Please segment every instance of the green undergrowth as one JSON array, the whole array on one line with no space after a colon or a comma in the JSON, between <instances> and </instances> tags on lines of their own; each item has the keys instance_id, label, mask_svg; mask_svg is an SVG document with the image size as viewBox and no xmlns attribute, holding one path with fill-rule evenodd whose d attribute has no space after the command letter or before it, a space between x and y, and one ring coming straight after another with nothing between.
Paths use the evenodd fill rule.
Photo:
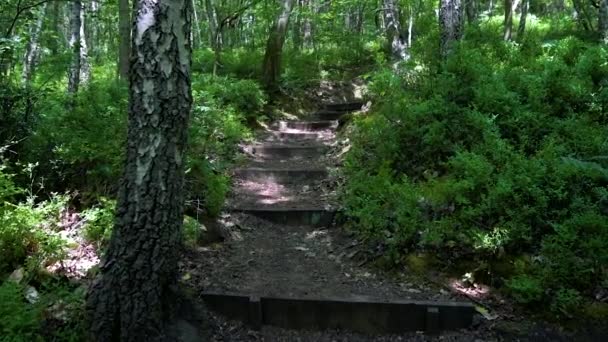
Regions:
<instances>
[{"instance_id":1,"label":"green undergrowth","mask_svg":"<svg viewBox=\"0 0 608 342\"><path fill-rule=\"evenodd\" d=\"M347 178L341 194L350 226L365 239L385 247L384 257L396 265L407 264L408 254L422 251L435 254L441 262L453 265L473 261L473 270L498 274L492 282L519 303L533 307L544 303L556 317L571 318L593 301L596 291L608 288L608 90L608 49L572 37L544 42L532 34L521 44L482 39L483 31L470 31L466 39L439 69L415 57L401 73L390 70L376 72L370 79L370 96L374 104L373 114L355 120L352 137L353 146L346 159L344 171ZM494 265L506 260L510 266L500 273Z\"/></svg>"}]
</instances>

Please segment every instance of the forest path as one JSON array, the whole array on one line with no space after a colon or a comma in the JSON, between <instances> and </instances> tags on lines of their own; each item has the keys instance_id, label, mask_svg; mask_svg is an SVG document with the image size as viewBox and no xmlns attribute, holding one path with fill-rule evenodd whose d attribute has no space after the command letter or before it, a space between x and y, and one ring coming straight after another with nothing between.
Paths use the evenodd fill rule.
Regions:
<instances>
[{"instance_id":1,"label":"forest path","mask_svg":"<svg viewBox=\"0 0 608 342\"><path fill-rule=\"evenodd\" d=\"M334 169L340 165L330 152L341 148L336 140L337 118L341 115L360 108L361 104L333 104L300 120L276 122L259 133L253 143L243 147L248 160L243 166L234 170L233 189L227 201L227 210L220 220L226 231L232 236L223 243L199 248L188 256L186 269L191 270L188 277L201 291L214 293L243 294L247 296L314 299L325 298L345 298L350 299L371 298L382 301L403 300L453 301L457 299L446 291L420 281L415 275L389 276L365 267L366 258L358 243L342 231L332 227L337 208L335 190ZM281 336L292 336L284 340L291 340L294 335L285 331L277 335L277 328L264 328L257 336L264 340L283 340ZM297 340L325 340L324 334L297 332ZM338 336L350 336L351 340L369 340L365 337L342 334ZM328 340L332 340L336 333L328 333Z\"/></svg>"}]
</instances>

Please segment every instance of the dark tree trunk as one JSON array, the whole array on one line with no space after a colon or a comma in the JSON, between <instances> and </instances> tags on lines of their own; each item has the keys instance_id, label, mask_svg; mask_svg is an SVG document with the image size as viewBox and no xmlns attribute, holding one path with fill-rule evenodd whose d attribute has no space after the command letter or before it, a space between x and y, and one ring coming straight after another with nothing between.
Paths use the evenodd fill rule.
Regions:
<instances>
[{"instance_id":1,"label":"dark tree trunk","mask_svg":"<svg viewBox=\"0 0 608 342\"><path fill-rule=\"evenodd\" d=\"M128 80L131 48L131 8L129 5L129 0L119 0L119 40L120 38L119 47L119 75L121 79Z\"/></svg>"},{"instance_id":2,"label":"dark tree trunk","mask_svg":"<svg viewBox=\"0 0 608 342\"><path fill-rule=\"evenodd\" d=\"M136 21L133 25L128 136L126 162L118 199L116 221L111 240L101 268L101 274L91 288L87 303L90 339L96 341L164 341L173 316L175 287L177 280L177 267L183 217L184 195L183 187L185 154L188 120L192 102L190 72L191 57L190 28L191 0L136 0Z\"/></svg>"},{"instance_id":3,"label":"dark tree trunk","mask_svg":"<svg viewBox=\"0 0 608 342\"><path fill-rule=\"evenodd\" d=\"M520 20L517 34L517 38L520 42L523 39L525 31L528 12L529 10L530 0L523 0L523 1L521 9Z\"/></svg>"},{"instance_id":4,"label":"dark tree trunk","mask_svg":"<svg viewBox=\"0 0 608 342\"><path fill-rule=\"evenodd\" d=\"M263 83L269 93L277 91L281 70L281 64L282 50L288 26L290 16L293 6L293 0L283 0L283 5L279 16L271 29L267 44L263 65Z\"/></svg>"},{"instance_id":5,"label":"dark tree trunk","mask_svg":"<svg viewBox=\"0 0 608 342\"><path fill-rule=\"evenodd\" d=\"M477 21L478 13L478 0L466 0L465 5L465 9L468 22L471 24L475 23Z\"/></svg>"},{"instance_id":6,"label":"dark tree trunk","mask_svg":"<svg viewBox=\"0 0 608 342\"><path fill-rule=\"evenodd\" d=\"M458 41L462 37L463 25L463 9L461 0L441 0L440 3L439 15L440 37L440 53L443 58L447 57L450 53L453 47L454 42Z\"/></svg>"}]
</instances>

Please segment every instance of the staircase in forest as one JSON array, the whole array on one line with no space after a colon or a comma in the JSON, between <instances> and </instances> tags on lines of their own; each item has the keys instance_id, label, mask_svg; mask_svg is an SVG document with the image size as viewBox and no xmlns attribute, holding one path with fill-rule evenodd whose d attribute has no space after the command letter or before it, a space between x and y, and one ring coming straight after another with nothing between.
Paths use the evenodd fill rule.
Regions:
<instances>
[{"instance_id":1,"label":"staircase in forest","mask_svg":"<svg viewBox=\"0 0 608 342\"><path fill-rule=\"evenodd\" d=\"M256 223L242 239L225 248L225 252L214 259L207 256L203 259L210 274L202 297L208 306L230 318L242 320L256 327L270 325L294 329L344 329L368 333L396 333L406 331L458 329L470 326L474 310L471 304L446 301L417 301L402 297L397 288L391 288L383 281L360 281L351 276L337 261L338 243L329 239L328 228L332 226L336 212L331 186L328 182L329 150L335 142L339 118L342 114L361 109L362 103L327 104L301 121L278 121L260 134L258 140L244 148L249 160L243 167L234 170L233 190L227 204L230 214L254 217Z\"/></svg>"}]
</instances>

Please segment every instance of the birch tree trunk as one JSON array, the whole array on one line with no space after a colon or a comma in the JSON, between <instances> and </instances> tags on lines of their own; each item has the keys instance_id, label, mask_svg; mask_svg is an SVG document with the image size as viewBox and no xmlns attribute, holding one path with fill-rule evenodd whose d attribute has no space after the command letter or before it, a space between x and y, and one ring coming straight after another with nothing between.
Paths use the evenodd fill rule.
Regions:
<instances>
[{"instance_id":1,"label":"birch tree trunk","mask_svg":"<svg viewBox=\"0 0 608 342\"><path fill-rule=\"evenodd\" d=\"M119 49L119 75L121 79L128 80L130 59L131 41L131 15L129 3L129 0L119 0Z\"/></svg>"},{"instance_id":2,"label":"birch tree trunk","mask_svg":"<svg viewBox=\"0 0 608 342\"><path fill-rule=\"evenodd\" d=\"M263 65L263 83L269 92L273 92L277 90L281 71L281 61L282 51L289 22L290 15L293 7L293 0L283 0L283 5L279 16L271 29L267 44Z\"/></svg>"},{"instance_id":3,"label":"birch tree trunk","mask_svg":"<svg viewBox=\"0 0 608 342\"><path fill-rule=\"evenodd\" d=\"M67 86L68 93L73 95L77 93L80 85L81 67L81 19L82 5L80 0L75 0L70 5L70 17L69 21L70 33L69 46L72 52L71 63L70 63L68 79L68 88Z\"/></svg>"},{"instance_id":4,"label":"birch tree trunk","mask_svg":"<svg viewBox=\"0 0 608 342\"><path fill-rule=\"evenodd\" d=\"M192 2L188 0L136 0L136 19L133 27L127 152L123 178L120 187L115 226L107 252L101 267L101 275L92 286L87 301L87 311L90 327L89 338L94 341L160 341L171 340L167 335L172 319L171 314L175 308L174 297L177 275L184 202L184 167L188 120L192 102L190 71L191 64L190 19Z\"/></svg>"},{"instance_id":5,"label":"birch tree trunk","mask_svg":"<svg viewBox=\"0 0 608 342\"><path fill-rule=\"evenodd\" d=\"M384 0L384 19L386 36L390 47L391 54L395 60L404 60L408 58L407 48L408 48L405 40L402 36L401 28L401 24L399 20L399 10L394 0Z\"/></svg>"},{"instance_id":6,"label":"birch tree trunk","mask_svg":"<svg viewBox=\"0 0 608 342\"><path fill-rule=\"evenodd\" d=\"M81 5L80 12L80 25L79 29L80 33L79 37L80 37L79 55L80 61L80 84L87 84L91 77L91 66L90 66L87 40L86 31L85 7L82 1L80 1Z\"/></svg>"},{"instance_id":7,"label":"birch tree trunk","mask_svg":"<svg viewBox=\"0 0 608 342\"><path fill-rule=\"evenodd\" d=\"M25 50L22 75L22 83L24 87L29 87L31 82L32 76L39 57L39 37L42 29L43 23L45 17L47 4L45 3L40 7L36 21L30 26L29 33L29 39Z\"/></svg>"},{"instance_id":8,"label":"birch tree trunk","mask_svg":"<svg viewBox=\"0 0 608 342\"><path fill-rule=\"evenodd\" d=\"M449 55L453 48L453 44L462 37L463 25L463 9L461 0L441 0L440 3L439 15L440 37L440 53L443 59Z\"/></svg>"},{"instance_id":9,"label":"birch tree trunk","mask_svg":"<svg viewBox=\"0 0 608 342\"><path fill-rule=\"evenodd\" d=\"M503 37L505 41L509 41L512 39L513 21L513 14L518 6L520 0L504 0L504 8L505 12L504 19L504 33Z\"/></svg>"}]
</instances>

